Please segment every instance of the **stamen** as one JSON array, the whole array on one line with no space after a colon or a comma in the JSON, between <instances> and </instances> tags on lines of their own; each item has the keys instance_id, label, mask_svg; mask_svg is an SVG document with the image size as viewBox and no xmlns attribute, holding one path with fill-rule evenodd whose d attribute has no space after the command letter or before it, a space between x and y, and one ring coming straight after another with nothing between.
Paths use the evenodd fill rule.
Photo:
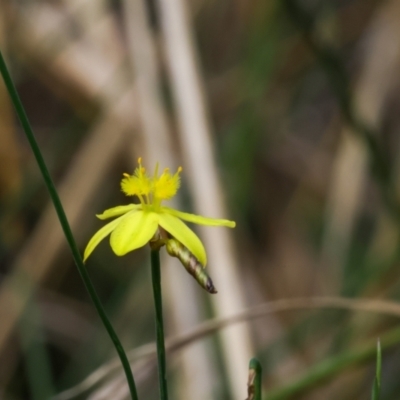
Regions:
<instances>
[{"instance_id":1,"label":"stamen","mask_svg":"<svg viewBox=\"0 0 400 400\"><path fill-rule=\"evenodd\" d=\"M138 167L139 174L144 175L146 170L145 171L145 167L142 166L142 157L139 157L138 159L139 169Z\"/></svg>"},{"instance_id":2,"label":"stamen","mask_svg":"<svg viewBox=\"0 0 400 400\"><path fill-rule=\"evenodd\" d=\"M156 181L158 177L159 162L156 163L156 164L153 180Z\"/></svg>"},{"instance_id":3,"label":"stamen","mask_svg":"<svg viewBox=\"0 0 400 400\"><path fill-rule=\"evenodd\" d=\"M127 173L123 173L123 176L127 178L128 178L131 176Z\"/></svg>"}]
</instances>

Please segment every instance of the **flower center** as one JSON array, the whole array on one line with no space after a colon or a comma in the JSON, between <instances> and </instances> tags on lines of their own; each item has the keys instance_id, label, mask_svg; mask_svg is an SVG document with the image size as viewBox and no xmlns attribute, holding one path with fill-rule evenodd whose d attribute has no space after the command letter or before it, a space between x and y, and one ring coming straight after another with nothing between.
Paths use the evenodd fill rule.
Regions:
<instances>
[{"instance_id":1,"label":"flower center","mask_svg":"<svg viewBox=\"0 0 400 400\"><path fill-rule=\"evenodd\" d=\"M138 196L144 210L159 211L162 200L168 200L175 196L180 186L180 174L182 170L182 166L178 168L176 173L172 175L167 167L159 176L158 174L158 162L152 177L148 176L145 169L142 165L142 161L140 157L138 160L138 166L132 175L125 173L123 175L124 177L121 182L121 190L128 196Z\"/></svg>"}]
</instances>

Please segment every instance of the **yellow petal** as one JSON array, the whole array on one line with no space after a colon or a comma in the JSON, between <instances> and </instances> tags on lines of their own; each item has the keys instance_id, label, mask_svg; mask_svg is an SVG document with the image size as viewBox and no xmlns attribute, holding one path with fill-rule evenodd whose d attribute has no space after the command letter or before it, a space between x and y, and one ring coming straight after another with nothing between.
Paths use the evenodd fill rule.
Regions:
<instances>
[{"instance_id":1,"label":"yellow petal","mask_svg":"<svg viewBox=\"0 0 400 400\"><path fill-rule=\"evenodd\" d=\"M94 234L94 235L90 240L85 249L83 261L85 262L90 255L100 242L102 240L115 229L124 217L125 216L122 216L104 226Z\"/></svg>"},{"instance_id":2,"label":"yellow petal","mask_svg":"<svg viewBox=\"0 0 400 400\"><path fill-rule=\"evenodd\" d=\"M121 256L127 253L143 246L152 238L157 229L159 217L157 213L140 211L133 210L121 218L122 219L116 228L112 233L110 239L110 244L116 255Z\"/></svg>"},{"instance_id":3,"label":"yellow petal","mask_svg":"<svg viewBox=\"0 0 400 400\"><path fill-rule=\"evenodd\" d=\"M101 214L96 215L96 217L102 220L118 216L125 214L130 211L136 209L141 209L141 205L139 204L128 204L130 205L119 206L111 208L106 210Z\"/></svg>"},{"instance_id":4,"label":"yellow petal","mask_svg":"<svg viewBox=\"0 0 400 400\"><path fill-rule=\"evenodd\" d=\"M216 226L223 226L233 228L236 226L236 222L224 219L220 219L208 218L194 214L186 213L170 208L166 207L162 207L162 211L169 214L179 218L185 221L201 225Z\"/></svg>"},{"instance_id":5,"label":"yellow petal","mask_svg":"<svg viewBox=\"0 0 400 400\"><path fill-rule=\"evenodd\" d=\"M168 213L159 213L159 225L163 228L186 247L198 260L202 264L204 268L207 262L206 253L203 245L198 236L179 219L176 217Z\"/></svg>"}]
</instances>

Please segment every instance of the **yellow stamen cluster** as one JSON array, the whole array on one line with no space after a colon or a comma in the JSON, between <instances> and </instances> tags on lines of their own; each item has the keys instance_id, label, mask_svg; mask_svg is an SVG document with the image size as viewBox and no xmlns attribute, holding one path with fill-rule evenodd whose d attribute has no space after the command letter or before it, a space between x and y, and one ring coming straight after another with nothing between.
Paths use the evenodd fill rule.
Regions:
<instances>
[{"instance_id":1,"label":"yellow stamen cluster","mask_svg":"<svg viewBox=\"0 0 400 400\"><path fill-rule=\"evenodd\" d=\"M158 175L158 165L156 168L154 175L150 178L147 174L145 169L141 163L141 158L138 159L139 167L135 169L134 174L130 175L125 173L121 183L121 190L128 196L138 196L141 202L145 202L143 196L145 196L148 204L151 202L150 197L154 203L156 203L162 200L167 200L175 196L180 186L180 174L182 170L181 166L173 176L167 167L159 177Z\"/></svg>"},{"instance_id":2,"label":"yellow stamen cluster","mask_svg":"<svg viewBox=\"0 0 400 400\"><path fill-rule=\"evenodd\" d=\"M160 176L154 181L153 186L153 193L155 198L166 200L172 198L177 192L180 186L180 177L179 175L183 168L179 167L177 172L172 176L167 167Z\"/></svg>"}]
</instances>

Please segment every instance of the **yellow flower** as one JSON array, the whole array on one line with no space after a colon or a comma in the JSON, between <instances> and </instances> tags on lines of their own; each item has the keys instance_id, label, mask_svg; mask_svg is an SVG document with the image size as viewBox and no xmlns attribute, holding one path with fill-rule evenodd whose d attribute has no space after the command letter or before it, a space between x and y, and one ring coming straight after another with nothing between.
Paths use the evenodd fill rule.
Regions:
<instances>
[{"instance_id":1,"label":"yellow flower","mask_svg":"<svg viewBox=\"0 0 400 400\"><path fill-rule=\"evenodd\" d=\"M110 234L110 245L116 255L121 256L129 252L144 246L152 239L160 227L170 235L184 245L198 260L204 267L207 262L206 253L203 245L197 235L181 220L201 225L235 227L235 222L222 219L214 219L186 213L170 208L161 205L162 201L170 199L175 196L180 186L180 173L183 168L179 168L173 176L167 168L159 176L157 163L153 176L148 176L139 157L138 166L133 175L125 174L121 182L121 189L128 196L137 196L141 204L131 204L115 207L105 211L96 217L103 220L114 217L118 217L100 229L90 240L84 252L84 262L89 257L100 241Z\"/></svg>"}]
</instances>

